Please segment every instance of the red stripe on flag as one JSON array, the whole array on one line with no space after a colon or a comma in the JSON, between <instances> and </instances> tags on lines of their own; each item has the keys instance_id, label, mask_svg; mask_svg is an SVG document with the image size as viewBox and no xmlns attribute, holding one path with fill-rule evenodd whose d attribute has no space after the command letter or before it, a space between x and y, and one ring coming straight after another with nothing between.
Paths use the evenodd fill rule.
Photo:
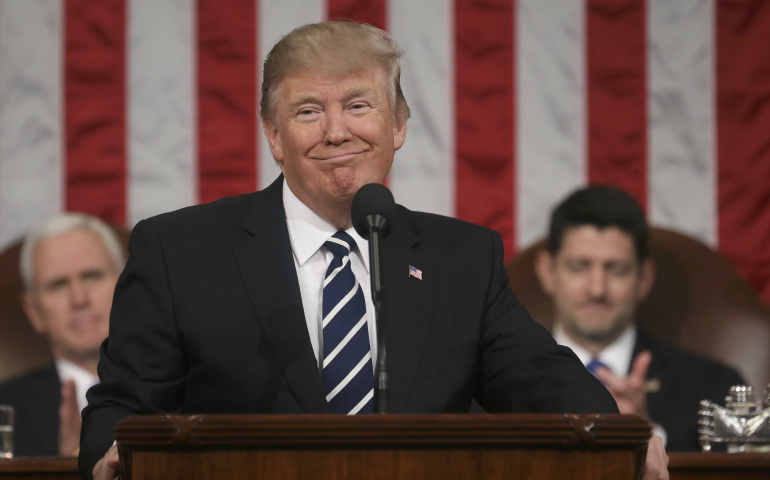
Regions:
<instances>
[{"instance_id":1,"label":"red stripe on flag","mask_svg":"<svg viewBox=\"0 0 770 480\"><path fill-rule=\"evenodd\" d=\"M507 259L513 255L515 247L514 222L514 154L515 150L514 87L514 28L515 2L510 0L489 0L485 1L456 1L455 9L456 156L456 211L459 218L492 228L502 234Z\"/></svg>"},{"instance_id":2,"label":"red stripe on flag","mask_svg":"<svg viewBox=\"0 0 770 480\"><path fill-rule=\"evenodd\" d=\"M647 102L646 79L646 0L587 0L587 83L588 105L588 178L590 183L612 184L627 191L646 209Z\"/></svg>"},{"instance_id":3,"label":"red stripe on flag","mask_svg":"<svg viewBox=\"0 0 770 480\"><path fill-rule=\"evenodd\" d=\"M124 0L67 0L65 4L64 105L66 172L66 210L81 211L96 215L109 222L124 223L126 215L125 110L125 41L126 7Z\"/></svg>"},{"instance_id":4,"label":"red stripe on flag","mask_svg":"<svg viewBox=\"0 0 770 480\"><path fill-rule=\"evenodd\" d=\"M333 20L348 19L361 23L365 23L387 31L387 0L328 0L328 19Z\"/></svg>"},{"instance_id":5,"label":"red stripe on flag","mask_svg":"<svg viewBox=\"0 0 770 480\"><path fill-rule=\"evenodd\" d=\"M719 0L717 6L717 119L719 206L719 247L733 262L739 270L757 289L766 301L770 301L770 180L770 3L765 0Z\"/></svg>"},{"instance_id":6,"label":"red stripe on flag","mask_svg":"<svg viewBox=\"0 0 770 480\"><path fill-rule=\"evenodd\" d=\"M257 21L256 0L197 0L198 64L198 141L199 165L199 199L201 203L209 202L220 198L255 191L257 184L257 42L256 37Z\"/></svg>"}]
</instances>

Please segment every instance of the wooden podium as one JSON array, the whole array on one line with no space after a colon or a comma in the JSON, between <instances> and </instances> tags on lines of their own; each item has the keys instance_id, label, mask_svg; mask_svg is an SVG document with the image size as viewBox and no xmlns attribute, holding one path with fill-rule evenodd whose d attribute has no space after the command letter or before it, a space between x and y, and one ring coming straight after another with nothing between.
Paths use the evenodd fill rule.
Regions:
<instances>
[{"instance_id":1,"label":"wooden podium","mask_svg":"<svg viewBox=\"0 0 770 480\"><path fill-rule=\"evenodd\" d=\"M649 423L633 415L370 415L353 417L333 415L212 415L208 416L136 416L123 419L115 429L124 480L171 479L244 479L331 480L396 479L403 480L538 479L579 480L583 479L632 480L640 477L652 428Z\"/></svg>"}]
</instances>

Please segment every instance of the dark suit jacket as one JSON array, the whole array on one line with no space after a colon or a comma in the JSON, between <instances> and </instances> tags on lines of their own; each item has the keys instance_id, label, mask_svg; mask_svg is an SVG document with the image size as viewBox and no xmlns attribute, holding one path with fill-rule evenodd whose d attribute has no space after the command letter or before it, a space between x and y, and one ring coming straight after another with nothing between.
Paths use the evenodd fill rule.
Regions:
<instances>
[{"instance_id":1,"label":"dark suit jacket","mask_svg":"<svg viewBox=\"0 0 770 480\"><path fill-rule=\"evenodd\" d=\"M113 428L120 419L134 413L329 413L307 329L282 201L282 176L266 190L189 208L140 222L132 232L127 265L117 284L111 316L110 335L102 347L99 368L100 384L89 390L81 439L81 473L89 479L92 467L113 442ZM395 413L467 412L474 396L488 411L617 412L614 401L568 349L556 345L546 330L535 323L508 287L500 235L474 224L399 208L391 219L392 231L383 244L383 277L391 409ZM423 271L423 281L407 276L410 264Z\"/></svg>"},{"instance_id":2,"label":"dark suit jacket","mask_svg":"<svg viewBox=\"0 0 770 480\"><path fill-rule=\"evenodd\" d=\"M739 374L732 369L716 362L682 350L670 344L655 339L640 332L634 350L634 357L642 351L648 350L654 355L647 374L647 379L657 379L660 383L660 391L647 393L648 410L652 420L660 424L666 431L668 438L666 447L667 451L693 451L700 450L697 428L699 401L708 399L723 405L730 386L744 383Z\"/></svg>"},{"instance_id":3,"label":"dark suit jacket","mask_svg":"<svg viewBox=\"0 0 770 480\"><path fill-rule=\"evenodd\" d=\"M14 406L14 456L54 456L58 455L59 408L61 399L61 386L57 371L53 364L42 369L34 371L6 382L0 385L0 404Z\"/></svg>"}]
</instances>

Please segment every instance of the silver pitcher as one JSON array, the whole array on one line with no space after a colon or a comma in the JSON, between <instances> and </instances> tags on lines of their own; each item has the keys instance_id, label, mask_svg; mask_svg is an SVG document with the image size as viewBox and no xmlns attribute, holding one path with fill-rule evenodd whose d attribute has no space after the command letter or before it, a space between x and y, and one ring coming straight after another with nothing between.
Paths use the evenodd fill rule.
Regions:
<instances>
[{"instance_id":1,"label":"silver pitcher","mask_svg":"<svg viewBox=\"0 0 770 480\"><path fill-rule=\"evenodd\" d=\"M699 429L700 441L703 451L711 451L713 444L726 444L728 452L770 452L770 394L761 402L755 401L752 386L738 385L730 388L729 394L725 400L725 408L709 400L701 400L699 414ZM770 392L770 385L768 385L767 391Z\"/></svg>"}]
</instances>

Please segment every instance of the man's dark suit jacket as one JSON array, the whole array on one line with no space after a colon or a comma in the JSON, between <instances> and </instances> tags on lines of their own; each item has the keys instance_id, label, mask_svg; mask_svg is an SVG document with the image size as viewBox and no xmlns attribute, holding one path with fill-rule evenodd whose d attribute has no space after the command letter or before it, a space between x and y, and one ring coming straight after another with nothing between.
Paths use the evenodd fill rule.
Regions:
<instances>
[{"instance_id":1,"label":"man's dark suit jacket","mask_svg":"<svg viewBox=\"0 0 770 480\"><path fill-rule=\"evenodd\" d=\"M282 200L283 177L265 190L188 208L140 222L132 232L127 265L118 282L111 314L110 335L103 345L98 370L101 383L89 390L81 438L80 470L89 479L93 465L113 443L113 428L122 417L137 413L329 413L329 409L308 333ZM477 225L399 207L391 217L392 231L383 244L383 278L391 410L395 413L467 412L473 398L491 412L617 412L614 400L568 349L556 345L546 330L535 323L508 287L500 235ZM423 271L422 281L407 275L411 265Z\"/></svg>"},{"instance_id":2,"label":"man's dark suit jacket","mask_svg":"<svg viewBox=\"0 0 770 480\"><path fill-rule=\"evenodd\" d=\"M647 380L656 379L660 382L660 391L647 393L648 410L651 418L665 429L668 437L666 451L693 451L700 450L697 428L699 401L708 399L723 405L730 386L744 383L739 374L730 368L713 361L682 350L670 344L662 342L640 332L637 337L633 355L648 349L652 354L652 360L647 375Z\"/></svg>"},{"instance_id":3,"label":"man's dark suit jacket","mask_svg":"<svg viewBox=\"0 0 770 480\"><path fill-rule=\"evenodd\" d=\"M58 449L59 409L61 398L61 385L56 368L53 364L48 367L34 371L6 382L0 385L0 404L14 406L14 456L55 456L59 454Z\"/></svg>"}]
</instances>

